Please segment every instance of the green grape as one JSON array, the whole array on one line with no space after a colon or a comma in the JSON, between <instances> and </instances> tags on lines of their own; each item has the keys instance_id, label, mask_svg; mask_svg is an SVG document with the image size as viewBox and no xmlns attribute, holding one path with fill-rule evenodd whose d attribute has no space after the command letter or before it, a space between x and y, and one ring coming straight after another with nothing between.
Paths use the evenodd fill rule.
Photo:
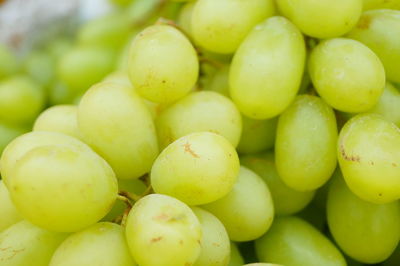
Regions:
<instances>
[{"instance_id":1,"label":"green grape","mask_svg":"<svg viewBox=\"0 0 400 266\"><path fill-rule=\"evenodd\" d=\"M387 203L400 199L400 129L394 124L385 120L381 116L373 114L357 115L347 122L340 132L337 151L338 160L345 180L351 191L361 198L367 201L380 204Z\"/></svg>"},{"instance_id":2,"label":"green grape","mask_svg":"<svg viewBox=\"0 0 400 266\"><path fill-rule=\"evenodd\" d=\"M270 230L262 237L256 241L255 245L258 258L262 261L267 261L275 263L279 263L283 265L294 266L345 266L346 262L344 258L337 248L321 233L308 223L297 217L286 216L284 217L276 218Z\"/></svg>"},{"instance_id":3,"label":"green grape","mask_svg":"<svg viewBox=\"0 0 400 266\"><path fill-rule=\"evenodd\" d=\"M200 254L201 250L202 229L199 221L191 209L184 203L174 198L165 195L155 194L151 194L139 200L133 207L128 216L126 228L126 238L132 255L140 266L148 266L193 265Z\"/></svg>"},{"instance_id":4,"label":"green grape","mask_svg":"<svg viewBox=\"0 0 400 266\"><path fill-rule=\"evenodd\" d=\"M18 75L2 81L0 84L0 120L12 123L29 123L37 116L44 106L44 92L33 80L26 76Z\"/></svg>"},{"instance_id":5,"label":"green grape","mask_svg":"<svg viewBox=\"0 0 400 266\"><path fill-rule=\"evenodd\" d=\"M399 127L400 127L400 108L399 110L400 102L400 91L399 91L390 83L386 83L386 86L382 95L377 104L371 109L368 112L374 113L382 115L385 119L394 123Z\"/></svg>"},{"instance_id":6,"label":"green grape","mask_svg":"<svg viewBox=\"0 0 400 266\"><path fill-rule=\"evenodd\" d=\"M357 25L348 35L347 37L360 41L369 47L379 58L382 62L385 68L387 79L394 82L400 82L400 11L396 10L390 10L386 9L384 10L372 10L363 13Z\"/></svg>"},{"instance_id":7,"label":"green grape","mask_svg":"<svg viewBox=\"0 0 400 266\"><path fill-rule=\"evenodd\" d=\"M196 266L226 266L230 258L230 241L228 235L224 226L215 216L208 212L200 208L194 207L192 209L199 221L201 225L202 229L201 252L197 260L193 265Z\"/></svg>"},{"instance_id":8,"label":"green grape","mask_svg":"<svg viewBox=\"0 0 400 266\"><path fill-rule=\"evenodd\" d=\"M67 85L60 81L55 81L54 83L50 85L48 98L50 106L51 105L69 104L72 103L73 99L75 96L75 92L70 89Z\"/></svg>"},{"instance_id":9,"label":"green grape","mask_svg":"<svg viewBox=\"0 0 400 266\"><path fill-rule=\"evenodd\" d=\"M154 21L151 15L161 8L160 4L166 3L160 0L136 0L127 8L126 13L126 15L131 25L140 27L141 26L145 26L155 22Z\"/></svg>"},{"instance_id":10,"label":"green grape","mask_svg":"<svg viewBox=\"0 0 400 266\"><path fill-rule=\"evenodd\" d=\"M114 68L116 56L114 50L96 47L75 47L63 55L58 63L57 70L57 74L61 81L67 85L69 89L77 93L85 91L91 86L99 81Z\"/></svg>"},{"instance_id":11,"label":"green grape","mask_svg":"<svg viewBox=\"0 0 400 266\"><path fill-rule=\"evenodd\" d=\"M96 84L83 96L78 107L78 125L85 141L109 163L115 172L118 178L126 179L131 178L137 178L150 171L153 162L158 154L157 139L155 129L150 112L147 109L142 100L130 87L119 84L108 82Z\"/></svg>"},{"instance_id":12,"label":"green grape","mask_svg":"<svg viewBox=\"0 0 400 266\"><path fill-rule=\"evenodd\" d=\"M82 265L125 266L136 266L136 264L131 256L125 239L123 227L114 223L102 222L94 225L79 232L73 234L66 238L56 250L50 262L49 266L64 266Z\"/></svg>"},{"instance_id":13,"label":"green grape","mask_svg":"<svg viewBox=\"0 0 400 266\"><path fill-rule=\"evenodd\" d=\"M43 51L35 51L31 52L23 62L23 71L38 83L42 86L45 87L49 86L53 79L55 75L54 71L55 65L55 61L51 54L47 53Z\"/></svg>"},{"instance_id":14,"label":"green grape","mask_svg":"<svg viewBox=\"0 0 400 266\"><path fill-rule=\"evenodd\" d=\"M330 231L339 247L349 256L361 262L371 264L381 262L388 258L392 253L396 247L400 239L400 215L398 202L394 202L385 204L375 204L362 200L351 192L347 187L340 174L334 178L330 186L327 205L327 217Z\"/></svg>"},{"instance_id":15,"label":"green grape","mask_svg":"<svg viewBox=\"0 0 400 266\"><path fill-rule=\"evenodd\" d=\"M300 192L289 187L283 182L276 169L274 156L272 152L260 155L248 155L240 158L241 163L252 170L260 176L267 184L272 196L276 216L277 215L288 215L296 213L302 210L310 203L314 196L315 192L311 191Z\"/></svg>"},{"instance_id":16,"label":"green grape","mask_svg":"<svg viewBox=\"0 0 400 266\"><path fill-rule=\"evenodd\" d=\"M236 241L248 241L256 239L262 235L268 230L272 223L274 215L274 209L271 194L265 182L256 174L252 171L242 166L238 175L238 179L233 188L226 196L218 200L203 206L201 206L216 216L224 225L228 233L231 240Z\"/></svg>"},{"instance_id":17,"label":"green grape","mask_svg":"<svg viewBox=\"0 0 400 266\"><path fill-rule=\"evenodd\" d=\"M123 7L129 6L134 0L109 0L110 3Z\"/></svg>"},{"instance_id":18,"label":"green grape","mask_svg":"<svg viewBox=\"0 0 400 266\"><path fill-rule=\"evenodd\" d=\"M81 147L70 145L53 145L37 147L25 153L17 162L11 173L11 181L8 185L12 201L23 217L32 223L45 229L58 232L75 232L95 223L105 216L113 205L118 193L117 181L111 167L99 156L88 148L85 144L81 143Z\"/></svg>"},{"instance_id":19,"label":"green grape","mask_svg":"<svg viewBox=\"0 0 400 266\"><path fill-rule=\"evenodd\" d=\"M81 133L79 132L77 120L77 116L78 110L77 106L73 105L57 105L49 108L42 112L36 120L33 127L33 131L49 131L62 133L74 137L78 139L82 139Z\"/></svg>"},{"instance_id":20,"label":"green grape","mask_svg":"<svg viewBox=\"0 0 400 266\"><path fill-rule=\"evenodd\" d=\"M272 17L255 27L246 37L235 54L230 69L230 94L233 100L244 115L254 119L267 119L278 115L286 109L295 97L299 88L303 74L305 58L305 45L303 37L298 29L286 19L282 17Z\"/></svg>"},{"instance_id":21,"label":"green grape","mask_svg":"<svg viewBox=\"0 0 400 266\"><path fill-rule=\"evenodd\" d=\"M230 99L215 92L207 91L201 91L192 93L180 100L163 111L157 118L155 123L156 125L160 147L163 148L179 138L194 132L209 131L220 135L224 137L235 147L237 146L241 135L242 125L241 115L234 104Z\"/></svg>"},{"instance_id":22,"label":"green grape","mask_svg":"<svg viewBox=\"0 0 400 266\"><path fill-rule=\"evenodd\" d=\"M205 90L214 91L219 93L227 97L229 97L229 67L228 65L224 65L219 69L217 71L211 78L204 88L203 89Z\"/></svg>"},{"instance_id":23,"label":"green grape","mask_svg":"<svg viewBox=\"0 0 400 266\"><path fill-rule=\"evenodd\" d=\"M243 126L240 141L237 148L240 153L244 154L255 153L263 151L272 148L274 145L276 134L277 123L278 119L274 118L265 120L257 120L242 116Z\"/></svg>"},{"instance_id":24,"label":"green grape","mask_svg":"<svg viewBox=\"0 0 400 266\"><path fill-rule=\"evenodd\" d=\"M246 264L242 266L284 266L280 264L263 263L252 263L250 264Z\"/></svg>"},{"instance_id":25,"label":"green grape","mask_svg":"<svg viewBox=\"0 0 400 266\"><path fill-rule=\"evenodd\" d=\"M0 43L0 80L17 72L18 68L18 64L16 56L13 53L6 45Z\"/></svg>"},{"instance_id":26,"label":"green grape","mask_svg":"<svg viewBox=\"0 0 400 266\"><path fill-rule=\"evenodd\" d=\"M147 28L140 33L134 40L130 48L129 63L129 74L133 85L139 94L145 98L152 101L162 103L170 103L186 95L193 87L197 81L199 66L195 50L187 38L179 31L172 26L162 25L155 25Z\"/></svg>"},{"instance_id":27,"label":"green grape","mask_svg":"<svg viewBox=\"0 0 400 266\"><path fill-rule=\"evenodd\" d=\"M186 3L181 9L179 13L177 22L178 24L184 31L187 35L191 36L192 33L191 28L191 20L192 14L195 4L195 2L188 2L190 3Z\"/></svg>"},{"instance_id":28,"label":"green grape","mask_svg":"<svg viewBox=\"0 0 400 266\"><path fill-rule=\"evenodd\" d=\"M237 0L221 0L217 1L211 0L197 0L191 14L191 31L195 41L198 45L212 52L227 54L235 52L246 36L256 24L273 15L275 11L273 0L249 0L245 1Z\"/></svg>"},{"instance_id":29,"label":"green grape","mask_svg":"<svg viewBox=\"0 0 400 266\"><path fill-rule=\"evenodd\" d=\"M217 134L206 132L197 132L180 138L171 144L163 150L154 163L151 170L151 183L154 189L157 193L166 194L177 198L189 205L196 205L205 204L214 201L223 197L231 190L236 181L239 170L239 161L238 156L233 146L223 137Z\"/></svg>"},{"instance_id":30,"label":"green grape","mask_svg":"<svg viewBox=\"0 0 400 266\"><path fill-rule=\"evenodd\" d=\"M233 242L231 242L230 245L230 260L228 266L241 266L244 264L244 260L243 260L242 256L239 251L236 244Z\"/></svg>"},{"instance_id":31,"label":"green grape","mask_svg":"<svg viewBox=\"0 0 400 266\"><path fill-rule=\"evenodd\" d=\"M279 174L285 184L293 189L300 191L307 191L314 190L322 186L331 176L336 166L336 157L337 129L335 116L333 110L324 102L319 97L308 95L302 95L297 97L291 106L280 116L277 129L275 146L276 162L276 167Z\"/></svg>"},{"instance_id":32,"label":"green grape","mask_svg":"<svg viewBox=\"0 0 400 266\"><path fill-rule=\"evenodd\" d=\"M63 37L58 37L47 44L46 49L49 54L57 61L63 54L68 52L72 47L73 44L71 40L67 38Z\"/></svg>"},{"instance_id":33,"label":"green grape","mask_svg":"<svg viewBox=\"0 0 400 266\"><path fill-rule=\"evenodd\" d=\"M309 59L309 71L311 79L318 93L329 105L338 110L345 112L363 112L372 108L378 101L383 91L385 84L385 72L382 64L377 56L367 47L361 43L353 40L342 38L337 38L321 42L312 52Z\"/></svg>"},{"instance_id":34,"label":"green grape","mask_svg":"<svg viewBox=\"0 0 400 266\"><path fill-rule=\"evenodd\" d=\"M6 146L15 138L21 135L27 131L25 128L7 124L5 123L0 122L0 155L1 155Z\"/></svg>"},{"instance_id":35,"label":"green grape","mask_svg":"<svg viewBox=\"0 0 400 266\"><path fill-rule=\"evenodd\" d=\"M0 203L1 201L0 210L0 233L9 227L18 222L23 219L22 218L16 209L13 203L10 198L9 193L7 189L2 180L0 180Z\"/></svg>"},{"instance_id":36,"label":"green grape","mask_svg":"<svg viewBox=\"0 0 400 266\"><path fill-rule=\"evenodd\" d=\"M304 34L321 39L336 37L340 36L350 31L357 22L361 14L362 8L362 0L317 0L277 0L277 4L279 9L282 14L290 19Z\"/></svg>"},{"instance_id":37,"label":"green grape","mask_svg":"<svg viewBox=\"0 0 400 266\"><path fill-rule=\"evenodd\" d=\"M377 9L400 9L400 1L398 0L363 0L363 8L364 10Z\"/></svg>"},{"instance_id":38,"label":"green grape","mask_svg":"<svg viewBox=\"0 0 400 266\"><path fill-rule=\"evenodd\" d=\"M391 255L388 259L381 264L383 266L398 266L398 264L400 260L400 245L398 245L394 252Z\"/></svg>"},{"instance_id":39,"label":"green grape","mask_svg":"<svg viewBox=\"0 0 400 266\"><path fill-rule=\"evenodd\" d=\"M113 49L118 49L123 46L128 39L130 32L130 26L125 16L119 12L116 13L108 14L94 19L83 25L79 30L77 34L77 40L78 44L82 46L93 47L101 47Z\"/></svg>"},{"instance_id":40,"label":"green grape","mask_svg":"<svg viewBox=\"0 0 400 266\"><path fill-rule=\"evenodd\" d=\"M55 250L66 237L67 235L62 233L50 232L35 226L26 221L20 221L20 222L10 227L6 230L0 233L0 266L48 266L51 258Z\"/></svg>"}]
</instances>

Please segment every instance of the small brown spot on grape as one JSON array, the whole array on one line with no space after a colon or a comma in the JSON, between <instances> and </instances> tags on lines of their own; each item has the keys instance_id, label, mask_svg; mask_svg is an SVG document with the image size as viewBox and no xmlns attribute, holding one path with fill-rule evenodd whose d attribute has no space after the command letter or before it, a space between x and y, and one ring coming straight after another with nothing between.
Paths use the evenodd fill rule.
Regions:
<instances>
[{"instance_id":1,"label":"small brown spot on grape","mask_svg":"<svg viewBox=\"0 0 400 266\"><path fill-rule=\"evenodd\" d=\"M394 167L397 167L397 164L396 163L392 163L393 168Z\"/></svg>"},{"instance_id":2,"label":"small brown spot on grape","mask_svg":"<svg viewBox=\"0 0 400 266\"><path fill-rule=\"evenodd\" d=\"M379 193L380 198L382 195L382 193Z\"/></svg>"},{"instance_id":3,"label":"small brown spot on grape","mask_svg":"<svg viewBox=\"0 0 400 266\"><path fill-rule=\"evenodd\" d=\"M362 29L368 29L371 23L372 18L370 16L366 15L364 15L359 21L358 26L357 24L357 28Z\"/></svg>"},{"instance_id":4,"label":"small brown spot on grape","mask_svg":"<svg viewBox=\"0 0 400 266\"><path fill-rule=\"evenodd\" d=\"M187 142L187 143L183 145L184 149L184 151L189 153L190 154L194 157L196 158L200 158L199 155L196 154L191 148L191 144Z\"/></svg>"},{"instance_id":5,"label":"small brown spot on grape","mask_svg":"<svg viewBox=\"0 0 400 266\"><path fill-rule=\"evenodd\" d=\"M181 245L183 245L184 241L182 240L180 240L179 243Z\"/></svg>"},{"instance_id":6,"label":"small brown spot on grape","mask_svg":"<svg viewBox=\"0 0 400 266\"><path fill-rule=\"evenodd\" d=\"M151 239L151 243L154 243L159 241L163 239L163 237L161 236L157 237Z\"/></svg>"}]
</instances>

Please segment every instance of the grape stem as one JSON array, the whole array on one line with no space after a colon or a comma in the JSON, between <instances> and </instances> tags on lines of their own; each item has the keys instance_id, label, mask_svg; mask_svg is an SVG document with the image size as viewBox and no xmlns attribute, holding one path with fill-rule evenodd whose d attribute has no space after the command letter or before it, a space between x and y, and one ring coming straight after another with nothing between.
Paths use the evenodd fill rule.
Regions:
<instances>
[{"instance_id":1,"label":"grape stem","mask_svg":"<svg viewBox=\"0 0 400 266\"><path fill-rule=\"evenodd\" d=\"M126 192L119 192L118 196L117 194L117 199L123 202L127 205L127 207L131 208L133 205L130 200L130 198L126 196Z\"/></svg>"}]
</instances>

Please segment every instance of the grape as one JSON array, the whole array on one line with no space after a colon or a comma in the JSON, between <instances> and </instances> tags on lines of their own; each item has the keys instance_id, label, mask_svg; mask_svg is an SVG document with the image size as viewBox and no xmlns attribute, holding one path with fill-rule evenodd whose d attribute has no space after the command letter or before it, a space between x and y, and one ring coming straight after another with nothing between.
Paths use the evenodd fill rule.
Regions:
<instances>
[{"instance_id":1,"label":"grape","mask_svg":"<svg viewBox=\"0 0 400 266\"><path fill-rule=\"evenodd\" d=\"M70 50L72 46L72 41L69 39L65 37L59 37L55 39L48 43L46 49L49 54L57 61L59 60L59 59L62 55Z\"/></svg>"},{"instance_id":2,"label":"grape","mask_svg":"<svg viewBox=\"0 0 400 266\"><path fill-rule=\"evenodd\" d=\"M30 53L23 63L23 71L28 75L34 79L40 85L45 87L49 86L54 77L54 72L55 64L54 59L51 54L47 53L43 51L37 51Z\"/></svg>"},{"instance_id":3,"label":"grape","mask_svg":"<svg viewBox=\"0 0 400 266\"><path fill-rule=\"evenodd\" d=\"M244 264L244 260L243 260L242 256L239 251L236 244L233 242L231 242L230 245L230 260L228 266L241 266Z\"/></svg>"},{"instance_id":4,"label":"grape","mask_svg":"<svg viewBox=\"0 0 400 266\"><path fill-rule=\"evenodd\" d=\"M273 15L275 11L273 0L249 0L245 1L237 0L221 0L217 1L211 0L198 0L193 9L191 19L191 31L196 43L207 50L218 53L228 54L234 52L246 36L256 24Z\"/></svg>"},{"instance_id":5,"label":"grape","mask_svg":"<svg viewBox=\"0 0 400 266\"><path fill-rule=\"evenodd\" d=\"M342 250L350 256L358 261L369 264L381 262L389 257L398 244L400 237L400 215L398 202L394 202L385 204L376 204L367 202L362 200L352 193L347 187L342 177L338 174L330 185L327 207L327 213L329 228L336 242Z\"/></svg>"},{"instance_id":6,"label":"grape","mask_svg":"<svg viewBox=\"0 0 400 266\"><path fill-rule=\"evenodd\" d=\"M1 155L6 146L15 138L21 135L27 131L24 127L15 126L0 122L0 155Z\"/></svg>"},{"instance_id":7,"label":"grape","mask_svg":"<svg viewBox=\"0 0 400 266\"><path fill-rule=\"evenodd\" d=\"M250 264L246 264L243 266L283 266L279 264L263 263L252 263Z\"/></svg>"},{"instance_id":8,"label":"grape","mask_svg":"<svg viewBox=\"0 0 400 266\"><path fill-rule=\"evenodd\" d=\"M297 97L293 104L280 116L277 129L275 146L276 162L276 167L279 174L285 184L293 189L300 191L307 191L314 190L322 186L331 176L336 166L336 153L337 131L335 115L331 108L316 96L303 95Z\"/></svg>"},{"instance_id":9,"label":"grape","mask_svg":"<svg viewBox=\"0 0 400 266\"><path fill-rule=\"evenodd\" d=\"M396 10L372 10L363 13L357 25L348 35L348 37L359 41L363 43L376 53L382 62L385 68L387 79L394 82L400 82L400 11Z\"/></svg>"},{"instance_id":10,"label":"grape","mask_svg":"<svg viewBox=\"0 0 400 266\"><path fill-rule=\"evenodd\" d=\"M277 4L281 13L288 18L304 33L309 36L323 39L341 36L351 30L358 20L361 14L362 8L362 0L320 0L316 1L312 0L277 0Z\"/></svg>"},{"instance_id":11,"label":"grape","mask_svg":"<svg viewBox=\"0 0 400 266\"><path fill-rule=\"evenodd\" d=\"M226 266L230 258L230 241L226 230L223 225L215 216L208 212L200 208L194 207L193 211L199 220L202 227L201 253L193 266Z\"/></svg>"},{"instance_id":12,"label":"grape","mask_svg":"<svg viewBox=\"0 0 400 266\"><path fill-rule=\"evenodd\" d=\"M390 257L381 264L383 266L397 266L399 261L400 261L400 245L397 246L397 247Z\"/></svg>"},{"instance_id":13,"label":"grape","mask_svg":"<svg viewBox=\"0 0 400 266\"><path fill-rule=\"evenodd\" d=\"M272 148L274 145L276 135L277 119L275 118L264 120L257 120L242 116L243 125L241 138L237 148L240 153L245 154L255 153Z\"/></svg>"},{"instance_id":14,"label":"grape","mask_svg":"<svg viewBox=\"0 0 400 266\"><path fill-rule=\"evenodd\" d=\"M129 6L134 0L109 0L109 2L111 2L113 4L123 7Z\"/></svg>"},{"instance_id":15,"label":"grape","mask_svg":"<svg viewBox=\"0 0 400 266\"><path fill-rule=\"evenodd\" d=\"M50 85L49 90L48 100L50 105L69 104L72 103L73 100L75 96L75 92L68 88L68 86L60 81L56 81Z\"/></svg>"},{"instance_id":16,"label":"grape","mask_svg":"<svg viewBox=\"0 0 400 266\"><path fill-rule=\"evenodd\" d=\"M305 46L303 38L298 29L286 19L282 17L272 17L255 27L247 36L238 49L234 56L230 69L229 77L230 81L230 94L233 100L243 114L254 119L266 119L271 118L283 112L293 100L299 88L304 69L305 55Z\"/></svg>"},{"instance_id":17,"label":"grape","mask_svg":"<svg viewBox=\"0 0 400 266\"><path fill-rule=\"evenodd\" d=\"M363 8L364 10L377 9L400 9L400 1L398 0L363 0Z\"/></svg>"},{"instance_id":18,"label":"grape","mask_svg":"<svg viewBox=\"0 0 400 266\"><path fill-rule=\"evenodd\" d=\"M338 160L345 180L351 191L364 200L375 203L388 203L400 198L400 129L394 124L385 120L378 115L373 114L357 115L347 122L340 132L337 151Z\"/></svg>"},{"instance_id":19,"label":"grape","mask_svg":"<svg viewBox=\"0 0 400 266\"><path fill-rule=\"evenodd\" d=\"M382 115L385 119L394 123L399 127L400 127L400 108L399 110L400 102L400 92L390 83L386 83L386 86L384 91L382 95L377 104L371 109L367 112L370 112Z\"/></svg>"},{"instance_id":20,"label":"grape","mask_svg":"<svg viewBox=\"0 0 400 266\"><path fill-rule=\"evenodd\" d=\"M22 218L16 209L13 203L10 198L9 193L7 189L2 180L0 180L0 203L1 201L0 210L0 217L2 217L0 220L0 232L4 231L6 229L12 225L22 220Z\"/></svg>"},{"instance_id":21,"label":"grape","mask_svg":"<svg viewBox=\"0 0 400 266\"><path fill-rule=\"evenodd\" d=\"M199 221L196 216L190 208L182 202L174 198L165 195L155 194L151 194L139 200L133 207L128 216L126 228L126 237L131 253L139 265L144 266L148 266L193 265L200 254L201 250L202 229Z\"/></svg>"},{"instance_id":22,"label":"grape","mask_svg":"<svg viewBox=\"0 0 400 266\"><path fill-rule=\"evenodd\" d=\"M151 101L163 103L169 103L183 97L192 89L196 82L198 77L198 62L196 52L191 44L183 34L173 27L165 25L156 25L147 28L140 33L134 40L130 48L129 65L129 75L133 85L141 96Z\"/></svg>"},{"instance_id":23,"label":"grape","mask_svg":"<svg viewBox=\"0 0 400 266\"><path fill-rule=\"evenodd\" d=\"M258 258L262 261L267 261L284 265L297 266L345 266L346 262L342 255L329 240L311 225L299 218L288 216L286 217L276 218L270 230L262 237L256 241L256 250Z\"/></svg>"},{"instance_id":24,"label":"grape","mask_svg":"<svg viewBox=\"0 0 400 266\"><path fill-rule=\"evenodd\" d=\"M49 108L40 114L40 115L36 120L33 127L33 131L49 131L62 133L80 139L82 138L78 128L77 119L77 106L73 105L58 105Z\"/></svg>"},{"instance_id":25,"label":"grape","mask_svg":"<svg viewBox=\"0 0 400 266\"><path fill-rule=\"evenodd\" d=\"M0 234L0 266L46 266L49 264L51 257L58 246L64 239L68 235L61 233L50 232L35 226L26 221L21 221L1 233Z\"/></svg>"},{"instance_id":26,"label":"grape","mask_svg":"<svg viewBox=\"0 0 400 266\"><path fill-rule=\"evenodd\" d=\"M0 43L0 80L15 73L18 69L18 64L16 56L15 56L9 48L5 45Z\"/></svg>"},{"instance_id":27,"label":"grape","mask_svg":"<svg viewBox=\"0 0 400 266\"><path fill-rule=\"evenodd\" d=\"M73 234L66 238L56 250L50 262L49 266L95 265L114 266L132 266L136 265L131 256L125 239L123 226L111 223L104 222L102 223L98 223L82 231Z\"/></svg>"},{"instance_id":28,"label":"grape","mask_svg":"<svg viewBox=\"0 0 400 266\"><path fill-rule=\"evenodd\" d=\"M310 191L300 192L289 187L282 181L276 169L274 156L272 152L260 155L248 155L240 158L241 163L252 170L260 176L267 184L272 196L276 216L277 215L289 215L300 211L306 207L314 197L315 191Z\"/></svg>"},{"instance_id":29,"label":"grape","mask_svg":"<svg viewBox=\"0 0 400 266\"><path fill-rule=\"evenodd\" d=\"M160 147L165 147L177 139L194 132L208 131L219 134L227 139L235 147L237 146L240 138L242 127L241 115L232 101L226 97L214 92L206 91L192 93L182 99L166 109L160 114L156 120L156 125Z\"/></svg>"},{"instance_id":30,"label":"grape","mask_svg":"<svg viewBox=\"0 0 400 266\"><path fill-rule=\"evenodd\" d=\"M270 192L267 186L259 176L250 170L242 166L239 173L238 179L233 188L226 196L218 200L203 206L202 207L216 216L224 225L228 233L231 240L236 241L248 241L253 240L261 236L268 230L272 223L274 215L274 208Z\"/></svg>"},{"instance_id":31,"label":"grape","mask_svg":"<svg viewBox=\"0 0 400 266\"><path fill-rule=\"evenodd\" d=\"M19 159L11 173L11 181L8 185L11 197L17 209L25 219L38 226L51 231L64 232L75 232L97 222L107 214L116 199L118 190L115 176L110 166L100 157L82 143L82 147L70 145L57 145L41 146L30 150Z\"/></svg>"},{"instance_id":32,"label":"grape","mask_svg":"<svg viewBox=\"0 0 400 266\"><path fill-rule=\"evenodd\" d=\"M35 118L44 106L44 94L41 88L33 80L26 76L18 75L0 82L0 120L12 123L29 123Z\"/></svg>"},{"instance_id":33,"label":"grape","mask_svg":"<svg viewBox=\"0 0 400 266\"><path fill-rule=\"evenodd\" d=\"M177 20L178 25L182 28L187 35L191 35L191 21L192 13L195 3L196 2L191 2L187 3L182 7L178 17L178 22Z\"/></svg>"},{"instance_id":34,"label":"grape","mask_svg":"<svg viewBox=\"0 0 400 266\"><path fill-rule=\"evenodd\" d=\"M219 93L227 97L229 97L229 67L228 65L224 65L219 69L217 71L210 79L208 83L204 86L204 90L214 91Z\"/></svg>"},{"instance_id":35,"label":"grape","mask_svg":"<svg viewBox=\"0 0 400 266\"><path fill-rule=\"evenodd\" d=\"M149 171L153 162L158 154L157 139L153 122L150 114L143 102L130 87L115 83L105 82L93 86L83 97L78 108L78 121L79 129L83 135L84 140L108 162L115 172L118 178L126 179L131 178L138 178Z\"/></svg>"}]
</instances>

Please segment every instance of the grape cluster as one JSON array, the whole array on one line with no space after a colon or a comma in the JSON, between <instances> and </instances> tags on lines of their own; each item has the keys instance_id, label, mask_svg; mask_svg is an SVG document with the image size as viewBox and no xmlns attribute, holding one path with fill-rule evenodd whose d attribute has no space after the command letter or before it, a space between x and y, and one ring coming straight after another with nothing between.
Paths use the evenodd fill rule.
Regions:
<instances>
[{"instance_id":1,"label":"grape cluster","mask_svg":"<svg viewBox=\"0 0 400 266\"><path fill-rule=\"evenodd\" d=\"M0 266L327 266L378 264L385 266L400 266L400 0L391 0L113 0L114 11L82 25L74 36L62 36L38 48L23 58L16 58L6 46L0 48Z\"/></svg>"}]
</instances>

